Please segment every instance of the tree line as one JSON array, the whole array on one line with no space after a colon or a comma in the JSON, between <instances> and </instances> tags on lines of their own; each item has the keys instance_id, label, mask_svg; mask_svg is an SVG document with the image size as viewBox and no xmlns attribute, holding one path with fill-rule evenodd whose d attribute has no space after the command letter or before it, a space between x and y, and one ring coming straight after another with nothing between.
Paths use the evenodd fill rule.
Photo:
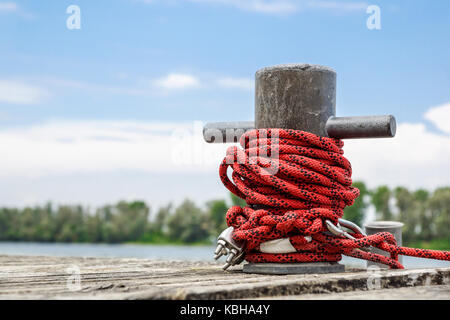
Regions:
<instances>
[{"instance_id":1,"label":"tree line","mask_svg":"<svg viewBox=\"0 0 450 320\"><path fill-rule=\"evenodd\" d=\"M368 208L371 204L375 211L376 220L400 221L405 224L402 230L404 244L414 246L433 241L441 248L450 248L450 187L443 187L435 189L433 192L423 189L411 190L405 187L400 186L392 189L385 185L370 189L362 182L356 182L352 184L360 190L360 195L355 201L354 205L345 209L343 217L361 225L366 217Z\"/></svg>"},{"instance_id":2,"label":"tree line","mask_svg":"<svg viewBox=\"0 0 450 320\"><path fill-rule=\"evenodd\" d=\"M67 206L69 205L54 206L50 203L43 206L27 207L23 209L0 207L0 241L66 242L107 243L142 242L171 243L183 243L210 242L220 229L226 228L225 213L230 205L245 205L245 201L231 194L229 201L221 200L208 201L202 209L192 201L187 199L177 206L170 204L162 207L152 216L150 207L144 201L134 201L130 202L122 201L114 205L105 205L93 211L86 207L78 205Z\"/></svg>"},{"instance_id":3,"label":"tree line","mask_svg":"<svg viewBox=\"0 0 450 320\"><path fill-rule=\"evenodd\" d=\"M231 194L229 199L212 200L200 207L188 198L177 206L170 204L159 208L153 215L149 206L144 201L120 202L114 205L106 205L94 210L81 206L54 206L50 203L43 206L27 207L22 209L14 208L0 208L0 241L70 242L103 243L143 242L152 243L210 243L220 232L226 228L225 215L228 208L233 205L245 206L245 201ZM385 185L369 190L363 182L355 182L354 186L360 189L361 194L352 206L345 209L343 217L361 225L367 215L368 208L372 205L375 210L377 220L395 220L404 222L403 235L404 243L419 243L439 239L445 242L444 246L449 246L450 214L450 187L439 188L431 192L422 189L412 190L402 187L391 189Z\"/></svg>"}]
</instances>

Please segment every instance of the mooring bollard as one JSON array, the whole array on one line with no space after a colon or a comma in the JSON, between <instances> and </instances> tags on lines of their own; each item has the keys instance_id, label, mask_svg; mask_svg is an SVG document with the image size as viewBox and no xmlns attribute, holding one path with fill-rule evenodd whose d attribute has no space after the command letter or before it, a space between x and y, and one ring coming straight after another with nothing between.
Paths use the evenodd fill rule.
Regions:
<instances>
[{"instance_id":1,"label":"mooring bollard","mask_svg":"<svg viewBox=\"0 0 450 320\"><path fill-rule=\"evenodd\" d=\"M394 235L398 246L402 246L402 229L404 225L403 223L395 221L374 221L364 225L365 230L367 235L371 235L380 232L388 232ZM372 247L370 251L374 253L386 256L389 256L389 253L378 248ZM388 266L386 265L370 261L367 261L367 267L374 266L381 268L388 268ZM397 257L399 262L402 263L402 256Z\"/></svg>"},{"instance_id":2,"label":"mooring bollard","mask_svg":"<svg viewBox=\"0 0 450 320\"><path fill-rule=\"evenodd\" d=\"M332 69L324 66L305 64L286 64L261 69L256 72L255 103L255 122L231 122L209 123L204 126L203 133L205 141L211 143L230 143L237 142L246 131L253 129L273 128L303 130L321 136L345 139L350 138L370 138L391 137L395 136L396 126L395 118L391 115L352 117L336 117L336 72ZM340 272L344 271L344 266L337 263L325 263L297 263L289 264L267 263L251 263L244 265L244 272L253 273L278 274L291 274Z\"/></svg>"},{"instance_id":3,"label":"mooring bollard","mask_svg":"<svg viewBox=\"0 0 450 320\"><path fill-rule=\"evenodd\" d=\"M277 128L303 130L322 136L344 139L355 138L373 138L394 137L396 132L396 122L393 115L346 117L336 117L336 72L329 67L305 64L289 64L265 68L256 72L255 105L255 122L248 121L242 122L226 122L208 123L204 126L203 133L205 141L209 143L230 143L237 142L246 131L257 128Z\"/></svg>"}]
</instances>

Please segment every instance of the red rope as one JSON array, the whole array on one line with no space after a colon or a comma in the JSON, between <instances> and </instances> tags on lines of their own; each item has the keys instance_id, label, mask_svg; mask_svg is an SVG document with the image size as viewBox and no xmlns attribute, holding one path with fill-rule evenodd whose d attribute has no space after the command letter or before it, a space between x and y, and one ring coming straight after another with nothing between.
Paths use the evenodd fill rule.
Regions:
<instances>
[{"instance_id":1,"label":"red rope","mask_svg":"<svg viewBox=\"0 0 450 320\"><path fill-rule=\"evenodd\" d=\"M247 202L247 207L232 206L226 214L227 225L235 228L233 239L245 243L245 259L250 262L279 262L284 263L325 261L330 262L341 261L342 254L388 265L392 268L404 268L398 261L398 255L402 255L443 260L450 260L450 252L402 247L397 246L394 236L386 231L368 236L350 232L354 240L327 234L326 219L336 224L343 215L344 208L351 205L359 195L359 190L351 186L351 164L343 155L343 142L338 139L322 137L307 132L287 129L260 129L249 131L240 138L241 149L235 146L229 148L219 170L221 180L230 191ZM290 242L297 252L277 254L261 253L259 249L260 244L266 241L288 237ZM369 246L377 247L390 253L390 258L358 249ZM227 172L228 166L233 169L230 181ZM252 209L256 206L262 209Z\"/></svg>"}]
</instances>

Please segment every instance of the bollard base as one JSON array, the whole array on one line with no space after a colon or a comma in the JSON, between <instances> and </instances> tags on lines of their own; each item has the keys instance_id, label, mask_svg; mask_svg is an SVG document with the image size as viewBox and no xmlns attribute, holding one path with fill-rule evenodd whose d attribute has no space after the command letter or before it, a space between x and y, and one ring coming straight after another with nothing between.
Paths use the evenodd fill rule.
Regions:
<instances>
[{"instance_id":1,"label":"bollard base","mask_svg":"<svg viewBox=\"0 0 450 320\"><path fill-rule=\"evenodd\" d=\"M345 272L345 266L341 264L334 262L318 262L314 263L248 263L243 265L243 273L266 274L284 275L293 274L315 274L334 273L338 273Z\"/></svg>"}]
</instances>

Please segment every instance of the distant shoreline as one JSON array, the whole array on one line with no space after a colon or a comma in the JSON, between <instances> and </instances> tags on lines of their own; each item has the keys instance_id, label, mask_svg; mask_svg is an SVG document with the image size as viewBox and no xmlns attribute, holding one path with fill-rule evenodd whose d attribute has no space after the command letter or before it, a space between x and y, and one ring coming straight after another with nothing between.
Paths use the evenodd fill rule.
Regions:
<instances>
[{"instance_id":1,"label":"distant shoreline","mask_svg":"<svg viewBox=\"0 0 450 320\"><path fill-rule=\"evenodd\" d=\"M202 241L190 243L185 243L177 241L139 241L117 242L50 242L46 242L19 240L12 241L6 240L2 240L0 243L19 243L24 244L28 243L51 244L70 244L103 245L141 245L143 246L148 245L169 246L192 247L211 246L216 243L213 241ZM401 246L408 247L425 249L438 250L450 250L450 239L434 239L430 241L426 241L406 242Z\"/></svg>"},{"instance_id":2,"label":"distant shoreline","mask_svg":"<svg viewBox=\"0 0 450 320\"><path fill-rule=\"evenodd\" d=\"M143 245L141 246L148 245L154 245L165 246L163 245L172 246L178 246L182 247L191 246L209 246L214 245L214 243L205 241L201 242L188 243L174 242L146 242L142 241L120 242L68 242L46 241L38 241L16 240L1 240L0 243L11 243L25 244L29 243L30 244L34 243L39 244L55 244L68 245L72 244L83 245L83 244L90 245Z\"/></svg>"}]
</instances>

